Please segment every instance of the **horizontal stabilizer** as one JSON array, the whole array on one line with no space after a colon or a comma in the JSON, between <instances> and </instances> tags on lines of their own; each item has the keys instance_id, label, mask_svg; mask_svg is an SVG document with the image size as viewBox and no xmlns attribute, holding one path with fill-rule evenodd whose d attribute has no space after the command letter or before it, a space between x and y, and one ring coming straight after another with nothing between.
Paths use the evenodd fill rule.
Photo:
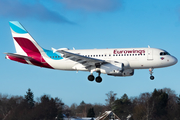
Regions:
<instances>
[{"instance_id":1,"label":"horizontal stabilizer","mask_svg":"<svg viewBox=\"0 0 180 120\"><path fill-rule=\"evenodd\" d=\"M6 57L8 60L8 56L17 57L15 58L25 59L32 60L33 58L26 56L12 53L3 53L7 55Z\"/></svg>"}]
</instances>

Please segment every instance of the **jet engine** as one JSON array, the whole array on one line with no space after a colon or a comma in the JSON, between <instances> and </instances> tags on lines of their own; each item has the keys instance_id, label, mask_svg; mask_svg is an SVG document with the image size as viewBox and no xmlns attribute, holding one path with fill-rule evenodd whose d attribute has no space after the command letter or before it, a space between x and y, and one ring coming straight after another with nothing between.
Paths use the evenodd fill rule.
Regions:
<instances>
[{"instance_id":1,"label":"jet engine","mask_svg":"<svg viewBox=\"0 0 180 120\"><path fill-rule=\"evenodd\" d=\"M110 73L107 75L116 76L133 76L134 74L134 69L126 69L122 72L118 73Z\"/></svg>"},{"instance_id":2,"label":"jet engine","mask_svg":"<svg viewBox=\"0 0 180 120\"><path fill-rule=\"evenodd\" d=\"M128 69L129 63L127 61L121 62L114 61L106 64L101 65L100 70L100 72L106 74L114 76L132 76L134 73L134 69Z\"/></svg>"}]
</instances>

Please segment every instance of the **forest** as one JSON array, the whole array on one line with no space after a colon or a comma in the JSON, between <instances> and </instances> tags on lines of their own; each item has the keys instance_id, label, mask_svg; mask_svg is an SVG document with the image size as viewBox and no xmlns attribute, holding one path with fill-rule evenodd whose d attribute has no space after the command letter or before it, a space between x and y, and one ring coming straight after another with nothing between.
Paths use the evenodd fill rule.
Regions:
<instances>
[{"instance_id":1,"label":"forest","mask_svg":"<svg viewBox=\"0 0 180 120\"><path fill-rule=\"evenodd\" d=\"M0 120L60 120L64 118L64 117L68 118L89 117L97 117L106 111L112 111L122 120L127 120L127 116L131 116L129 120L180 120L180 96L175 93L175 91L168 88L161 89L155 89L151 92L142 93L138 96L129 98L127 94L125 94L118 99L117 94L110 90L106 95L108 99L105 99L106 104L95 104L87 103L83 100L78 106L75 102L71 106L67 106L59 97L53 98L48 95L43 95L35 101L34 98L34 93L29 88L24 96L16 96L4 95L0 94Z\"/></svg>"}]
</instances>

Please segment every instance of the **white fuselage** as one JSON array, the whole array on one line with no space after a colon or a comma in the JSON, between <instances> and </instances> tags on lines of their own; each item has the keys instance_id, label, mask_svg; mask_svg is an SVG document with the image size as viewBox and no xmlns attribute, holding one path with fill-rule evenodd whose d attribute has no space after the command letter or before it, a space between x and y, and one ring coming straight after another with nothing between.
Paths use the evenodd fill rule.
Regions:
<instances>
[{"instance_id":1,"label":"white fuselage","mask_svg":"<svg viewBox=\"0 0 180 120\"><path fill-rule=\"evenodd\" d=\"M121 62L125 64L125 69L141 69L158 68L170 66L175 64L176 62L177 64L177 59L174 57L170 55L160 55L161 52L165 52L164 50L153 48L126 48L122 49L116 48L118 49L94 49L74 50L68 50L68 52L69 52L81 55L88 57L94 58L107 61L108 62L114 61ZM60 60L53 60L47 56L45 59L54 69L65 70L77 70L77 71L81 70L86 71L90 71L87 68L78 62L73 61L67 58L64 58Z\"/></svg>"}]
</instances>

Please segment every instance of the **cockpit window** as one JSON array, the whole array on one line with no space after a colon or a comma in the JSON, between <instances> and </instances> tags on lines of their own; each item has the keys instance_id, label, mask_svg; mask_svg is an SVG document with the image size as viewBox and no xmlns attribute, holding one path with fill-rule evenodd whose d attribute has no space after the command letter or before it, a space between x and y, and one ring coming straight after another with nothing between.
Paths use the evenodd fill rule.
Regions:
<instances>
[{"instance_id":1,"label":"cockpit window","mask_svg":"<svg viewBox=\"0 0 180 120\"><path fill-rule=\"evenodd\" d=\"M161 56L164 55L171 55L167 52L161 52L160 54Z\"/></svg>"}]
</instances>

